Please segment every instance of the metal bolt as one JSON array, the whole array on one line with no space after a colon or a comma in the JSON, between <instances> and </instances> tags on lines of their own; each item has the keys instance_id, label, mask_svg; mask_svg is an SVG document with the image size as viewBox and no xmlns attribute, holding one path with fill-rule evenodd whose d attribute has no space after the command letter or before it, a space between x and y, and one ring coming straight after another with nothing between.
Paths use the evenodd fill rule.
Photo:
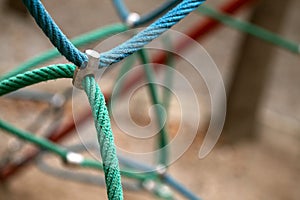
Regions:
<instances>
[{"instance_id":1,"label":"metal bolt","mask_svg":"<svg viewBox=\"0 0 300 200\"><path fill-rule=\"evenodd\" d=\"M97 51L91 50L86 50L85 52L88 57L88 61L86 66L77 67L73 78L73 84L76 88L81 89L83 89L82 82L84 78L88 75L94 75L99 68L99 63L100 55Z\"/></svg>"},{"instance_id":2,"label":"metal bolt","mask_svg":"<svg viewBox=\"0 0 300 200\"><path fill-rule=\"evenodd\" d=\"M126 24L130 27L133 27L134 26L136 22L140 20L140 15L138 13L132 12L134 13L130 13L127 18L126 20Z\"/></svg>"},{"instance_id":3,"label":"metal bolt","mask_svg":"<svg viewBox=\"0 0 300 200\"><path fill-rule=\"evenodd\" d=\"M84 160L84 157L80 154L72 152L68 152L70 153L67 153L66 160L67 164L70 164L76 166L80 165Z\"/></svg>"}]
</instances>

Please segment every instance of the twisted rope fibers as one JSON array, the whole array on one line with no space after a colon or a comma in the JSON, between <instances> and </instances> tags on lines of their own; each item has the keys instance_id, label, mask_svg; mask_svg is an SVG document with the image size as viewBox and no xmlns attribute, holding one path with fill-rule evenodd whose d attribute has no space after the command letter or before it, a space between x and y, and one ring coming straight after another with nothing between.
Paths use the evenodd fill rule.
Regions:
<instances>
[{"instance_id":1,"label":"twisted rope fibers","mask_svg":"<svg viewBox=\"0 0 300 200\"><path fill-rule=\"evenodd\" d=\"M62 158L62 160L66 161L67 159L67 155L69 151L65 148L58 145L46 139L38 137L32 133L19 129L8 123L3 121L0 118L0 129L6 130L8 132L18 137L23 140L25 140L34 144L39 147L55 154ZM99 170L103 170L103 166L102 163L92 159L84 158L84 159L79 165L85 168L95 169ZM151 174L137 174L133 172L127 171L121 171L121 174L129 178L137 179L137 180L141 181L152 178L157 175Z\"/></svg>"},{"instance_id":2,"label":"twisted rope fibers","mask_svg":"<svg viewBox=\"0 0 300 200\"><path fill-rule=\"evenodd\" d=\"M19 89L33 84L39 83L44 81L57 79L60 78L72 78L75 70L76 66L72 64L60 64L56 65L52 65L38 69L37 69L23 73L2 81L0 83L0 96Z\"/></svg>"},{"instance_id":3,"label":"twisted rope fibers","mask_svg":"<svg viewBox=\"0 0 300 200\"><path fill-rule=\"evenodd\" d=\"M83 82L83 87L88 97L90 105L92 108L92 112L96 129L98 134L98 140L100 147L100 151L103 162L103 169L105 174L105 178L107 190L107 194L109 199L123 199L123 194L121 180L119 165L118 160L116 153L116 149L114 143L114 139L111 127L110 120L107 108L105 104L105 100L104 96L101 91L93 76L86 76Z\"/></svg>"},{"instance_id":4,"label":"twisted rope fibers","mask_svg":"<svg viewBox=\"0 0 300 200\"><path fill-rule=\"evenodd\" d=\"M71 41L75 47L78 47L89 44L96 41L124 31L128 30L128 27L122 24L112 24L114 25L110 25L96 29L87 33L85 33L72 39ZM46 62L59 56L60 54L57 49L53 48L49 50L48 50L33 58L28 60L21 64L11 71L10 71L2 76L0 76L0 81L4 80L8 78L24 72L30 69Z\"/></svg>"},{"instance_id":5,"label":"twisted rope fibers","mask_svg":"<svg viewBox=\"0 0 300 200\"><path fill-rule=\"evenodd\" d=\"M170 28L182 19L188 14L194 10L201 4L206 0L183 0L182 2L159 19L142 31L124 43L114 48L109 51L105 52L100 55L100 60L99 67L106 67L112 64L120 61L126 57L137 51L150 42L159 36Z\"/></svg>"},{"instance_id":6,"label":"twisted rope fibers","mask_svg":"<svg viewBox=\"0 0 300 200\"><path fill-rule=\"evenodd\" d=\"M100 146L100 151L103 162L103 166L107 188L107 194L109 199L123 199L123 195L120 172L115 146L108 113L105 103L104 97L93 76L87 76L82 83L91 105L98 137L98 141ZM135 52L167 30L204 2L204 0L184 0L164 16L126 42L105 53L101 54L99 66L101 67L108 66L121 60ZM87 61L86 55L79 51L66 37L55 23L42 4L39 0L23 0L25 5L40 27L44 32L55 47L57 47L58 51L77 66L83 66ZM21 84L28 85L35 78L35 83L45 79L51 79L56 75L60 76L73 74L74 70L74 66L72 66L72 71L65 71L61 72L61 69L49 70L40 69L38 74L30 72L23 76L3 83L6 88L11 88L7 91L1 90L4 94L16 88Z\"/></svg>"},{"instance_id":7,"label":"twisted rope fibers","mask_svg":"<svg viewBox=\"0 0 300 200\"><path fill-rule=\"evenodd\" d=\"M201 4L206 0L184 0L174 8L168 12L162 17L149 26L145 29L126 42L106 52L101 54L100 59L99 67L106 67L114 63L118 62L140 49L163 33L174 25L182 19L188 14L194 10ZM37 23L53 44L59 51L63 55L70 61L79 67L84 66L87 61L86 55L81 52L72 44L55 23L45 8L39 0L22 0Z\"/></svg>"},{"instance_id":8,"label":"twisted rope fibers","mask_svg":"<svg viewBox=\"0 0 300 200\"><path fill-rule=\"evenodd\" d=\"M93 77L87 76L84 80L83 85L87 94L91 106L96 128L98 135L98 140L100 147L100 152L102 157L103 163L103 169L105 174L105 178L107 187L107 192L109 199L123 199L120 171L114 143L113 134L111 129L109 116L105 103L104 95L102 94L100 89ZM60 65L53 65L24 73L11 78L0 82L0 95L8 94L7 93L18 89L22 87L34 84L43 81L61 78L72 78L75 68L74 64L64 64ZM40 140L32 140L31 137L24 137L23 138L36 143L36 142ZM45 146L51 148L51 144L50 146L47 142ZM16 133L15 129L9 129L13 132Z\"/></svg>"},{"instance_id":9,"label":"twisted rope fibers","mask_svg":"<svg viewBox=\"0 0 300 200\"><path fill-rule=\"evenodd\" d=\"M58 49L59 52L63 55L71 62L78 66L81 66L87 59L86 55L78 50L68 39L56 24L40 1L41 0L23 0L24 5L25 5L31 14L34 18L36 22L46 35L54 46Z\"/></svg>"}]
</instances>

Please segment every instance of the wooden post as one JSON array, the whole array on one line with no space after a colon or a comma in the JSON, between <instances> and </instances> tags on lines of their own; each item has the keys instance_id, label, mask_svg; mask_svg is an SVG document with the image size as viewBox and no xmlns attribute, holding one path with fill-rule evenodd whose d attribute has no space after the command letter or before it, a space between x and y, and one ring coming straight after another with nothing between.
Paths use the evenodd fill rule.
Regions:
<instances>
[{"instance_id":1,"label":"wooden post","mask_svg":"<svg viewBox=\"0 0 300 200\"><path fill-rule=\"evenodd\" d=\"M262 95L264 92L265 84L272 69L271 62L273 55L274 46L251 36L247 35L241 45L238 58L235 64L235 70L231 84L231 87L229 87L228 98L227 116L223 133L221 137L225 143L233 143L242 139L254 139L256 136L256 129L255 120L260 104ZM278 34L290 0L283 1L281 0L261 0L253 12L251 21L256 24L274 32Z\"/></svg>"}]
</instances>

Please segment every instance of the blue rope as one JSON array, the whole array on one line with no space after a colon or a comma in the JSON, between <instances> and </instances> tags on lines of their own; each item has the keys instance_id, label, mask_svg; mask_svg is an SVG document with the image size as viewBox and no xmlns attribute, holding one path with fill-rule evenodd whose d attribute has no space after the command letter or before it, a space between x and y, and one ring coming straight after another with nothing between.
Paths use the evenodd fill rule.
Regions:
<instances>
[{"instance_id":1,"label":"blue rope","mask_svg":"<svg viewBox=\"0 0 300 200\"><path fill-rule=\"evenodd\" d=\"M163 181L164 182L181 194L183 196L190 200L200 200L203 199L199 197L191 191L189 190L183 185L179 183L173 178L168 174L164 174L162 177ZM146 165L147 164L142 163L129 159L125 157L120 156L118 157L120 162L121 163L126 166L129 167L139 170L148 171L155 171L154 167Z\"/></svg>"},{"instance_id":2,"label":"blue rope","mask_svg":"<svg viewBox=\"0 0 300 200\"><path fill-rule=\"evenodd\" d=\"M145 29L124 43L114 48L109 51L105 52L100 55L100 60L99 67L106 67L112 64L120 61L126 57L137 51L150 42L166 31L178 22L204 2L206 0L184 0L170 11Z\"/></svg>"},{"instance_id":3,"label":"blue rope","mask_svg":"<svg viewBox=\"0 0 300 200\"><path fill-rule=\"evenodd\" d=\"M156 38L164 32L170 28L205 1L206 0L184 0L170 11L162 17L148 27L126 42L116 47L111 50L101 54L99 67L106 67L114 63L118 62L140 49L147 44ZM47 36L52 43L59 51L63 55L70 61L79 67L84 66L87 61L86 55L79 51L68 39L62 32L59 28L46 10L42 3L38 0L23 0L25 5L39 26Z\"/></svg>"},{"instance_id":4,"label":"blue rope","mask_svg":"<svg viewBox=\"0 0 300 200\"><path fill-rule=\"evenodd\" d=\"M153 11L141 17L138 21L134 23L134 26L139 26L149 22L157 17L161 15L179 3L182 0L169 0ZM126 22L127 19L130 14L130 13L126 6L125 5L123 0L113 0L113 3L116 9L119 16L123 22Z\"/></svg>"},{"instance_id":5,"label":"blue rope","mask_svg":"<svg viewBox=\"0 0 300 200\"><path fill-rule=\"evenodd\" d=\"M201 198L196 196L194 193L189 190L184 186L179 183L169 175L165 175L164 177L164 181L170 186L173 188L185 197L190 200L201 200Z\"/></svg>"},{"instance_id":6,"label":"blue rope","mask_svg":"<svg viewBox=\"0 0 300 200\"><path fill-rule=\"evenodd\" d=\"M46 10L42 3L38 0L23 0L24 5L25 5L31 14L34 18L36 22L46 35L54 46L58 49L59 52L63 55L71 62L78 66L82 66L87 60L87 59L86 55L78 50L68 39L59 28Z\"/></svg>"}]
</instances>

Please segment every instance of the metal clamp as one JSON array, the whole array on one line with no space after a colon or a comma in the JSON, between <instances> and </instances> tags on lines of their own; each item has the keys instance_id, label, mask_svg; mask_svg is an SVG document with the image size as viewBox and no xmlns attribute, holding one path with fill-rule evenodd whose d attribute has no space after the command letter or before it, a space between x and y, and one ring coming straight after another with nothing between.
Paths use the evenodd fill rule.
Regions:
<instances>
[{"instance_id":1,"label":"metal clamp","mask_svg":"<svg viewBox=\"0 0 300 200\"><path fill-rule=\"evenodd\" d=\"M76 88L84 90L83 89L82 82L84 78L88 75L94 75L96 71L97 70L98 70L100 55L97 51L92 50L88 49L90 50L86 50L85 52L88 58L88 62L86 66L78 67L76 69L74 74L72 83Z\"/></svg>"},{"instance_id":2,"label":"metal clamp","mask_svg":"<svg viewBox=\"0 0 300 200\"><path fill-rule=\"evenodd\" d=\"M68 152L65 159L66 159L65 162L70 165L73 166L78 166L84 161L84 157L80 154L72 152Z\"/></svg>"},{"instance_id":3,"label":"metal clamp","mask_svg":"<svg viewBox=\"0 0 300 200\"><path fill-rule=\"evenodd\" d=\"M157 164L155 171L156 169L156 172L160 177L164 177L166 175L167 171L167 167L165 165L159 164L158 166Z\"/></svg>"},{"instance_id":4,"label":"metal clamp","mask_svg":"<svg viewBox=\"0 0 300 200\"><path fill-rule=\"evenodd\" d=\"M135 23L140 20L141 17L140 16L138 13L133 12L129 14L125 22L127 25L128 26L131 28L134 27Z\"/></svg>"}]
</instances>

